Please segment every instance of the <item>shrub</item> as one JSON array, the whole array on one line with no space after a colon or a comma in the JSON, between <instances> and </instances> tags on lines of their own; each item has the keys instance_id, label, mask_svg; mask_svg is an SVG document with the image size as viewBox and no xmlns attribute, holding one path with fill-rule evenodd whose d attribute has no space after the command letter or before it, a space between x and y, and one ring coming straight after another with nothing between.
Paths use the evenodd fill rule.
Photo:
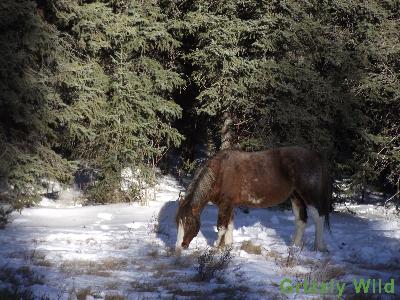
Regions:
<instances>
[{"instance_id":1,"label":"shrub","mask_svg":"<svg viewBox=\"0 0 400 300\"><path fill-rule=\"evenodd\" d=\"M6 207L8 208L2 207L0 207L0 229L4 229L7 223L8 224L10 221L10 216L13 210L13 208L11 207Z\"/></svg>"},{"instance_id":2,"label":"shrub","mask_svg":"<svg viewBox=\"0 0 400 300\"><path fill-rule=\"evenodd\" d=\"M198 264L195 269L197 270L198 274L200 280L209 280L215 276L216 272L220 271L226 268L230 262L232 260L233 256L231 252L233 248L227 247L223 251L218 254L218 251L210 248L207 248L198 258Z\"/></svg>"}]
</instances>

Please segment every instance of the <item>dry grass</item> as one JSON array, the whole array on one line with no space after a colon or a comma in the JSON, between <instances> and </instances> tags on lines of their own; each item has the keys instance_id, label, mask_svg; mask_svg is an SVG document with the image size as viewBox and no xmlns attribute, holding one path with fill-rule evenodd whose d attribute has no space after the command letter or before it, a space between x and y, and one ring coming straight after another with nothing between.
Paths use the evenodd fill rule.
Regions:
<instances>
[{"instance_id":1,"label":"dry grass","mask_svg":"<svg viewBox=\"0 0 400 300\"><path fill-rule=\"evenodd\" d=\"M86 300L87 296L88 296L92 295L91 287L86 287L88 288L82 289L76 292L76 296L77 300Z\"/></svg>"},{"instance_id":2,"label":"dry grass","mask_svg":"<svg viewBox=\"0 0 400 300\"><path fill-rule=\"evenodd\" d=\"M279 262L282 263L283 259L283 258L282 254L274 250L268 250L264 255L264 257L268 259L268 260L272 260L277 263Z\"/></svg>"},{"instance_id":3,"label":"dry grass","mask_svg":"<svg viewBox=\"0 0 400 300\"><path fill-rule=\"evenodd\" d=\"M146 254L149 256L154 259L158 258L159 256L159 251L157 249L153 249L151 250Z\"/></svg>"},{"instance_id":4,"label":"dry grass","mask_svg":"<svg viewBox=\"0 0 400 300\"><path fill-rule=\"evenodd\" d=\"M119 288L120 284L120 283L116 281L111 281L113 282L109 282L105 284L106 289L109 290L117 290Z\"/></svg>"},{"instance_id":5,"label":"dry grass","mask_svg":"<svg viewBox=\"0 0 400 300\"><path fill-rule=\"evenodd\" d=\"M64 261L60 266L61 271L69 274L80 275L80 274L100 276L103 277L107 277L111 276L112 271L124 269L128 264L128 260L115 258L116 259L107 259L98 261L78 260Z\"/></svg>"},{"instance_id":6,"label":"dry grass","mask_svg":"<svg viewBox=\"0 0 400 300\"><path fill-rule=\"evenodd\" d=\"M34 262L35 265L45 267L52 267L53 265L53 264L50 260L44 259L35 259Z\"/></svg>"},{"instance_id":7,"label":"dry grass","mask_svg":"<svg viewBox=\"0 0 400 300\"><path fill-rule=\"evenodd\" d=\"M175 297L178 296L185 297L189 297L189 299L206 299L208 295L205 292L201 291L191 290L173 289L175 290L171 290L171 291Z\"/></svg>"},{"instance_id":8,"label":"dry grass","mask_svg":"<svg viewBox=\"0 0 400 300\"><path fill-rule=\"evenodd\" d=\"M154 266L154 277L157 278L171 278L176 275L176 272L172 270L171 269L171 265L163 263L159 263Z\"/></svg>"},{"instance_id":9,"label":"dry grass","mask_svg":"<svg viewBox=\"0 0 400 300\"><path fill-rule=\"evenodd\" d=\"M261 255L262 253L262 248L260 245L256 245L251 242L253 241L243 241L240 249L243 250L248 253L251 254Z\"/></svg>"},{"instance_id":10,"label":"dry grass","mask_svg":"<svg viewBox=\"0 0 400 300\"><path fill-rule=\"evenodd\" d=\"M46 254L45 251L37 250L33 250L33 251L30 255L30 259L32 260L33 264L40 266L46 267L50 267L53 266L53 263L49 260L46 258Z\"/></svg>"},{"instance_id":11,"label":"dry grass","mask_svg":"<svg viewBox=\"0 0 400 300\"><path fill-rule=\"evenodd\" d=\"M78 290L79 291L74 292L76 296L77 300L86 300L88 296L92 296L96 299L100 296L94 290L93 292L91 287L86 287L86 288ZM124 300L127 299L123 296L116 293L110 293L105 296L104 300Z\"/></svg>"},{"instance_id":12,"label":"dry grass","mask_svg":"<svg viewBox=\"0 0 400 300\"><path fill-rule=\"evenodd\" d=\"M105 300L125 300L126 298L124 296L118 295L106 295L104 299Z\"/></svg>"},{"instance_id":13,"label":"dry grass","mask_svg":"<svg viewBox=\"0 0 400 300\"><path fill-rule=\"evenodd\" d=\"M286 260L282 260L281 263L281 267L283 263L283 266L287 268L292 268L298 265L299 265L299 254L296 248L290 247L289 250Z\"/></svg>"},{"instance_id":14,"label":"dry grass","mask_svg":"<svg viewBox=\"0 0 400 300\"><path fill-rule=\"evenodd\" d=\"M116 246L116 249L121 250L125 250L130 248L130 247L129 243L121 242L122 243L118 243Z\"/></svg>"},{"instance_id":15,"label":"dry grass","mask_svg":"<svg viewBox=\"0 0 400 300\"><path fill-rule=\"evenodd\" d=\"M332 279L336 280L347 273L345 271L345 266L332 264L330 260L314 260L307 258L302 258L297 254L291 255L290 252L286 262L280 265L282 269L282 273L286 275L293 276L302 280L322 282L326 282ZM296 266L308 267L309 271L300 271Z\"/></svg>"},{"instance_id":16,"label":"dry grass","mask_svg":"<svg viewBox=\"0 0 400 300\"><path fill-rule=\"evenodd\" d=\"M245 295L249 293L250 292L250 288L246 286L241 285L237 286L233 290L231 286L221 287L216 288L213 290L213 294L220 294L220 293L224 294L224 299L231 299L238 295L238 293L241 293Z\"/></svg>"},{"instance_id":17,"label":"dry grass","mask_svg":"<svg viewBox=\"0 0 400 300\"><path fill-rule=\"evenodd\" d=\"M195 257L186 257L176 256L176 257L173 261L173 266L176 267L184 269L184 268L188 268L192 266L195 260Z\"/></svg>"},{"instance_id":18,"label":"dry grass","mask_svg":"<svg viewBox=\"0 0 400 300\"><path fill-rule=\"evenodd\" d=\"M158 286L155 286L150 283L140 282L136 282L136 281L131 283L131 287L133 288L135 292L156 292L158 288Z\"/></svg>"},{"instance_id":19,"label":"dry grass","mask_svg":"<svg viewBox=\"0 0 400 300\"><path fill-rule=\"evenodd\" d=\"M320 282L324 281L328 281L332 279L336 279L346 274L344 266L334 265L333 265L328 261L324 261L322 265L317 268L312 272L310 274L310 279L313 280Z\"/></svg>"}]
</instances>

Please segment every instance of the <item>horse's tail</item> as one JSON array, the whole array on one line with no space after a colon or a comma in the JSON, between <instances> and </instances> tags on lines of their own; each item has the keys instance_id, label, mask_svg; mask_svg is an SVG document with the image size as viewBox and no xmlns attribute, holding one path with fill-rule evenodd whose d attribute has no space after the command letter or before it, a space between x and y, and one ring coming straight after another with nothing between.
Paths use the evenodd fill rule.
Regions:
<instances>
[{"instance_id":1,"label":"horse's tail","mask_svg":"<svg viewBox=\"0 0 400 300\"><path fill-rule=\"evenodd\" d=\"M333 182L332 177L330 173L328 160L324 159L322 168L323 170L322 175L323 181L322 188L323 194L322 192L323 200L322 198L323 203L322 207L325 215L325 229L326 227L331 234L330 221L329 215L333 210L333 200L332 196L333 188Z\"/></svg>"},{"instance_id":2,"label":"horse's tail","mask_svg":"<svg viewBox=\"0 0 400 300\"><path fill-rule=\"evenodd\" d=\"M211 189L216 179L216 175L210 167L207 164L197 170L192 180L190 186L189 184L187 195L191 197L191 201L194 205L196 203L198 204L202 203L202 200L209 200L204 198L208 196Z\"/></svg>"},{"instance_id":3,"label":"horse's tail","mask_svg":"<svg viewBox=\"0 0 400 300\"><path fill-rule=\"evenodd\" d=\"M333 210L333 206L332 187L333 183L331 177L329 176L327 180L327 185L326 200L327 212L325 216L325 225L329 232L332 233L331 231L330 222L330 214Z\"/></svg>"},{"instance_id":4,"label":"horse's tail","mask_svg":"<svg viewBox=\"0 0 400 300\"><path fill-rule=\"evenodd\" d=\"M329 233L333 234L332 233L330 225L330 219L329 214L328 212L325 216L325 222L324 220L325 227L329 232Z\"/></svg>"}]
</instances>

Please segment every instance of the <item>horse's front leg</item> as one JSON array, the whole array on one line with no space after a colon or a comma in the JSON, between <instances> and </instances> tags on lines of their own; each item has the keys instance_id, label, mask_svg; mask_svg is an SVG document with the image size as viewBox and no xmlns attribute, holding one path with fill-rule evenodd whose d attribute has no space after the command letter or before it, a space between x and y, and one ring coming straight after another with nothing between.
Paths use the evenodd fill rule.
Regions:
<instances>
[{"instance_id":1,"label":"horse's front leg","mask_svg":"<svg viewBox=\"0 0 400 300\"><path fill-rule=\"evenodd\" d=\"M215 243L214 244L215 247L220 247L230 245L233 243L233 208L229 207L225 207L221 206L219 209L217 225L218 233L218 237Z\"/></svg>"}]
</instances>

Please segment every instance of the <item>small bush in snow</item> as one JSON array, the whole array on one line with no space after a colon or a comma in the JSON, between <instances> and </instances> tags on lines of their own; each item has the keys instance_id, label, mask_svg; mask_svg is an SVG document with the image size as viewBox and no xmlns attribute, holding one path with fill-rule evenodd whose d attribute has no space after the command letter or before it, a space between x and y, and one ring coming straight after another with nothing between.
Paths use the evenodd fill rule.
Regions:
<instances>
[{"instance_id":1,"label":"small bush in snow","mask_svg":"<svg viewBox=\"0 0 400 300\"><path fill-rule=\"evenodd\" d=\"M86 287L88 288L81 289L76 292L76 296L77 300L85 300L91 296L92 296L92 292L91 287Z\"/></svg>"},{"instance_id":2,"label":"small bush in snow","mask_svg":"<svg viewBox=\"0 0 400 300\"><path fill-rule=\"evenodd\" d=\"M10 221L10 216L13 210L11 207L6 208L2 207L0 207L0 229L4 229L7 223L8 224Z\"/></svg>"},{"instance_id":3,"label":"small bush in snow","mask_svg":"<svg viewBox=\"0 0 400 300\"><path fill-rule=\"evenodd\" d=\"M45 295L43 295L39 298L34 296L30 288L31 286L35 285L39 285L43 284L42 277L33 272L29 266L23 266L19 268L15 268L7 267L7 265L2 265L4 266L0 266L0 282L3 284L0 287L0 299L20 299L29 300L33 299L44 300L50 299Z\"/></svg>"},{"instance_id":4,"label":"small bush in snow","mask_svg":"<svg viewBox=\"0 0 400 300\"><path fill-rule=\"evenodd\" d=\"M322 261L324 262L320 262L316 263L315 267L312 271L307 274L306 279L309 281L314 280L312 281L325 282L329 281L332 279L337 279L342 276L346 274L344 266L331 264L331 262L329 261Z\"/></svg>"},{"instance_id":5,"label":"small bush in snow","mask_svg":"<svg viewBox=\"0 0 400 300\"><path fill-rule=\"evenodd\" d=\"M159 217L157 214L153 214L147 226L149 232L157 234L162 234L168 236L169 236L168 227Z\"/></svg>"},{"instance_id":6,"label":"small bush in snow","mask_svg":"<svg viewBox=\"0 0 400 300\"><path fill-rule=\"evenodd\" d=\"M242 250L250 254L252 254L261 255L262 251L262 247L260 245L256 245L251 242L253 241L243 241L241 246L241 250Z\"/></svg>"},{"instance_id":7,"label":"small bush in snow","mask_svg":"<svg viewBox=\"0 0 400 300\"><path fill-rule=\"evenodd\" d=\"M216 250L208 248L198 257L198 264L195 269L197 270L198 274L200 280L208 280L214 277L217 272L222 270L226 268L230 262L232 260L233 256L231 252L233 248L226 247L222 252L218 254Z\"/></svg>"},{"instance_id":8,"label":"small bush in snow","mask_svg":"<svg viewBox=\"0 0 400 300\"><path fill-rule=\"evenodd\" d=\"M291 268L298 264L299 258L299 252L301 249L297 247L293 246L288 248L288 255L284 266L288 268Z\"/></svg>"},{"instance_id":9,"label":"small bush in snow","mask_svg":"<svg viewBox=\"0 0 400 300\"><path fill-rule=\"evenodd\" d=\"M147 226L148 231L152 233L159 233L160 229L158 217L156 213L154 213L151 217L151 218Z\"/></svg>"},{"instance_id":10,"label":"small bush in snow","mask_svg":"<svg viewBox=\"0 0 400 300\"><path fill-rule=\"evenodd\" d=\"M105 298L105 300L125 300L126 298L124 296L118 295L106 295Z\"/></svg>"}]
</instances>

